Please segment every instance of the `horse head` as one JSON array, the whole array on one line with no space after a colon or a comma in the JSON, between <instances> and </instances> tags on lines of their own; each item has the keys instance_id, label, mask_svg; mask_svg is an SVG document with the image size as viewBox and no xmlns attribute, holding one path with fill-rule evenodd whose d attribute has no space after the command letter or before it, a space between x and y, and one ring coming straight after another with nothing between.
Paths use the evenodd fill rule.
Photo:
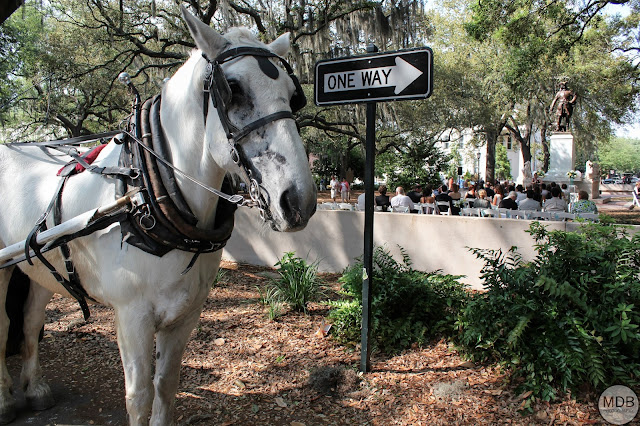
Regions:
<instances>
[{"instance_id":1,"label":"horse head","mask_svg":"<svg viewBox=\"0 0 640 426\"><path fill-rule=\"evenodd\" d=\"M253 200L260 210L263 217L276 231L296 231L305 227L317 207L316 188L309 167L308 159L292 113L305 104L304 94L288 63L283 58L289 50L289 35L285 34L268 45L259 41L246 29L232 29L224 37L183 9L183 15L198 50L188 62L195 61L191 71L197 96L192 96L191 109L201 111L199 117L191 119L192 131L196 139L203 140L207 153L215 165L229 173L237 175L248 185Z\"/></svg>"}]
</instances>

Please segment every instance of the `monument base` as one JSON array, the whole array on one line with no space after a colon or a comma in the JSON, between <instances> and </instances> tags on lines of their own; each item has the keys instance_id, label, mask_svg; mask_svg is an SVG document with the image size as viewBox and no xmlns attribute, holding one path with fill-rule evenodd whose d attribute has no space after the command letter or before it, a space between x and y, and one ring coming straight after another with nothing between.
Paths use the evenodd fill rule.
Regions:
<instances>
[{"instance_id":1,"label":"monument base","mask_svg":"<svg viewBox=\"0 0 640 426\"><path fill-rule=\"evenodd\" d=\"M575 148L573 135L569 132L554 132L550 138L550 158L549 171L545 176L545 180L568 182L569 178L566 173L575 168Z\"/></svg>"}]
</instances>

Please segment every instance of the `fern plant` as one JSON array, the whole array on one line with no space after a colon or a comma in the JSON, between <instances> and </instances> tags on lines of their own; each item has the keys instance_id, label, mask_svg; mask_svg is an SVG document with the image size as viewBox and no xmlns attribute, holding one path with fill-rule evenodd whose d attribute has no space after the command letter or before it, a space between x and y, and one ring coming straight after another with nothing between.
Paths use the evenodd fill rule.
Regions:
<instances>
[{"instance_id":1,"label":"fern plant","mask_svg":"<svg viewBox=\"0 0 640 426\"><path fill-rule=\"evenodd\" d=\"M421 345L438 336L448 336L453 333L455 319L460 309L465 303L468 296L464 285L458 282L459 276L445 275L437 272L427 273L412 269L410 257L400 248L402 260L398 263L388 251L381 247L376 247L373 254L373 276L371 282L371 298L372 302L371 323L371 339L374 349L392 354L409 347L415 343ZM355 264L347 268L340 279L342 293L346 298L337 302L328 302L332 309L329 315L333 325L332 334L343 343L354 343L360 341L362 302L362 275L363 265L360 258Z\"/></svg>"},{"instance_id":2,"label":"fern plant","mask_svg":"<svg viewBox=\"0 0 640 426\"><path fill-rule=\"evenodd\" d=\"M457 339L460 349L475 361L499 362L510 368L514 377L524 378L519 390L532 391L531 398L554 399L559 391L576 390L586 384L599 391L612 384L637 385L640 381L640 335L638 328L640 321L640 235L629 236L625 228L598 224L584 225L579 232L550 231L535 221L527 231L535 238L537 255L532 262L523 262L514 247L506 253L499 250L472 250L484 263L482 278L488 291L473 298L463 312L458 322L459 333Z\"/></svg>"},{"instance_id":3,"label":"fern plant","mask_svg":"<svg viewBox=\"0 0 640 426\"><path fill-rule=\"evenodd\" d=\"M325 296L325 286L318 275L318 263L313 263L309 264L303 259L297 256L292 252L287 252L275 265L279 277L275 279L271 279L264 290L258 289L260 296L262 302L270 305L270 316L276 317L281 316L283 303L289 304L290 309L307 313L308 302L319 300Z\"/></svg>"}]
</instances>

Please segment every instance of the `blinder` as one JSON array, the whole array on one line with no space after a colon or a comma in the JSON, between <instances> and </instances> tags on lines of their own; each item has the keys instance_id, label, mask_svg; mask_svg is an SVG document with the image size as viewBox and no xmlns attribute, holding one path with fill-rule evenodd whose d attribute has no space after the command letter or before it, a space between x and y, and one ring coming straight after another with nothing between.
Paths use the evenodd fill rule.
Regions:
<instances>
[{"instance_id":1,"label":"blinder","mask_svg":"<svg viewBox=\"0 0 640 426\"><path fill-rule=\"evenodd\" d=\"M208 62L208 64L211 68L210 73L205 79L205 92L213 92L214 107L218 108L218 104L222 103L222 108L226 113L232 97L232 92L221 65L233 59L243 56L253 56L257 58L277 58L293 82L295 89L294 93L290 101L290 106L292 113L296 113L306 105L307 100L299 80L295 75L291 66L285 59L266 49L254 47L240 47L226 50L213 60L209 59L203 52L203 56ZM262 64L260 64L263 71L271 78L276 78L278 77L264 70Z\"/></svg>"}]
</instances>

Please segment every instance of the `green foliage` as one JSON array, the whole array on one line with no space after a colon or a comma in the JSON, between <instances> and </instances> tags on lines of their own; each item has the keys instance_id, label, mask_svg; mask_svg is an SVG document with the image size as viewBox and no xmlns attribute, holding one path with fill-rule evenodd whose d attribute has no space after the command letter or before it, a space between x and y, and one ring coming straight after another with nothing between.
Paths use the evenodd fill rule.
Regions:
<instances>
[{"instance_id":1,"label":"green foliage","mask_svg":"<svg viewBox=\"0 0 640 426\"><path fill-rule=\"evenodd\" d=\"M495 164L495 177L500 180L511 179L511 165L508 157L506 148L503 144L499 143L496 145Z\"/></svg>"},{"instance_id":2,"label":"green foliage","mask_svg":"<svg viewBox=\"0 0 640 426\"><path fill-rule=\"evenodd\" d=\"M601 171L616 170L620 172L629 172L636 173L640 172L640 140L636 139L618 138L614 138L606 145L599 150L600 160L600 167Z\"/></svg>"},{"instance_id":3,"label":"green foliage","mask_svg":"<svg viewBox=\"0 0 640 426\"><path fill-rule=\"evenodd\" d=\"M261 301L270 306L270 311L269 316L281 316L283 304L288 304L291 310L307 312L307 304L312 301L317 300L324 296L325 292L325 288L321 280L317 274L318 267L317 263L308 264L304 259L295 256L294 252L287 252L275 265L280 278L271 280L264 290L259 289Z\"/></svg>"},{"instance_id":4,"label":"green foliage","mask_svg":"<svg viewBox=\"0 0 640 426\"><path fill-rule=\"evenodd\" d=\"M446 178L454 177L457 182L458 172L458 168L462 163L462 157L460 153L458 148L458 144L454 144L450 151L449 156L449 160L448 167L446 171Z\"/></svg>"},{"instance_id":5,"label":"green foliage","mask_svg":"<svg viewBox=\"0 0 640 426\"><path fill-rule=\"evenodd\" d=\"M440 183L439 172L446 170L449 157L437 147L435 146L436 140L416 139L408 146L404 147L402 151L388 151L376 157L376 174L386 176L389 183L388 188L394 188L397 186L402 186L406 188L412 188L414 184L430 185L436 188Z\"/></svg>"},{"instance_id":6,"label":"green foliage","mask_svg":"<svg viewBox=\"0 0 640 426\"><path fill-rule=\"evenodd\" d=\"M459 319L459 346L473 361L499 362L512 370L513 377L523 379L519 387L523 391L533 391L531 396L552 401L559 391L574 390L586 383L600 390L612 384L637 385L640 380L640 332L640 280L638 273L640 262L640 235L630 237L624 228L597 224L584 225L579 232L550 231L535 221L529 230L536 242L537 257L530 263L524 263L514 247L509 251L472 249L477 257L485 262L481 275L488 292L474 296Z\"/></svg>"},{"instance_id":7,"label":"green foliage","mask_svg":"<svg viewBox=\"0 0 640 426\"><path fill-rule=\"evenodd\" d=\"M436 337L452 335L455 328L454 323L460 309L465 305L468 296L464 285L458 282L459 276L446 275L435 272L427 273L412 269L410 259L402 249L402 262L396 261L388 251L380 247L376 247L373 258L374 268L372 283L371 338L372 346L381 351L391 354L407 348L416 343L421 345ZM343 293L348 299L328 303L333 308L328 316L332 321L332 333L340 343L356 342L360 341L362 304L362 284L363 262L359 261L346 269L340 280Z\"/></svg>"}]
</instances>

